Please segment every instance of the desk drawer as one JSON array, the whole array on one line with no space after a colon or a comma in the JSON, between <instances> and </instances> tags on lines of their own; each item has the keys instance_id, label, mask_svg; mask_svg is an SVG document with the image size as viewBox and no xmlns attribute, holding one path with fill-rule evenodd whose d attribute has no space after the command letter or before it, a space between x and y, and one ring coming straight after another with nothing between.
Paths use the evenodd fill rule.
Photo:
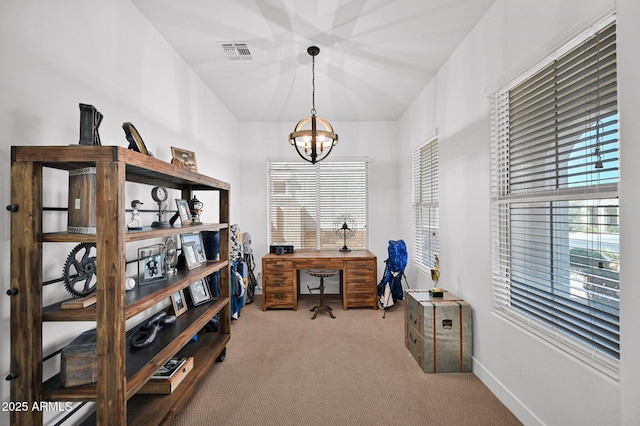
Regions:
<instances>
[{"instance_id":1,"label":"desk drawer","mask_svg":"<svg viewBox=\"0 0 640 426\"><path fill-rule=\"evenodd\" d=\"M347 268L346 277L347 283L355 282L366 283L374 283L375 279L376 271L376 262L372 260L354 260L347 262Z\"/></svg>"},{"instance_id":2,"label":"desk drawer","mask_svg":"<svg viewBox=\"0 0 640 426\"><path fill-rule=\"evenodd\" d=\"M372 307L376 306L376 302L377 290L375 285L370 283L355 283L351 282L346 284L346 293L347 307Z\"/></svg>"},{"instance_id":3,"label":"desk drawer","mask_svg":"<svg viewBox=\"0 0 640 426\"><path fill-rule=\"evenodd\" d=\"M376 269L376 261L374 260L352 260L348 262L348 270L371 270L371 271Z\"/></svg>"},{"instance_id":4,"label":"desk drawer","mask_svg":"<svg viewBox=\"0 0 640 426\"><path fill-rule=\"evenodd\" d=\"M264 296L267 308L280 308L293 309L293 292L278 292L268 291Z\"/></svg>"},{"instance_id":5,"label":"desk drawer","mask_svg":"<svg viewBox=\"0 0 640 426\"><path fill-rule=\"evenodd\" d=\"M342 270L344 267L344 262L340 260L314 259L303 259L301 260L296 260L294 265L296 270Z\"/></svg>"},{"instance_id":6,"label":"desk drawer","mask_svg":"<svg viewBox=\"0 0 640 426\"><path fill-rule=\"evenodd\" d=\"M371 291L366 293L351 293L347 294L347 308L354 307L375 307L376 301L375 295Z\"/></svg>"},{"instance_id":7,"label":"desk drawer","mask_svg":"<svg viewBox=\"0 0 640 426\"><path fill-rule=\"evenodd\" d=\"M273 286L284 285L288 286L292 288L293 286L293 271L268 271L263 274L264 283L269 287Z\"/></svg>"},{"instance_id":8,"label":"desk drawer","mask_svg":"<svg viewBox=\"0 0 640 426\"><path fill-rule=\"evenodd\" d=\"M263 293L269 294L274 293L293 293L293 285L289 282L277 282L273 283L265 282L263 288Z\"/></svg>"},{"instance_id":9,"label":"desk drawer","mask_svg":"<svg viewBox=\"0 0 640 426\"><path fill-rule=\"evenodd\" d=\"M274 272L286 270L287 271L292 271L293 266L293 262L291 260L279 259L271 259L263 261L263 266L264 272L269 272L273 271Z\"/></svg>"},{"instance_id":10,"label":"desk drawer","mask_svg":"<svg viewBox=\"0 0 640 426\"><path fill-rule=\"evenodd\" d=\"M377 291L377 287L375 284L367 282L363 283L364 282L348 282L346 285L346 290L348 294L354 293L362 293L369 294L373 295Z\"/></svg>"},{"instance_id":11,"label":"desk drawer","mask_svg":"<svg viewBox=\"0 0 640 426\"><path fill-rule=\"evenodd\" d=\"M368 270L358 269L356 270L348 269L346 275L347 283L356 282L373 283L375 279L374 278L375 275L373 270Z\"/></svg>"}]
</instances>

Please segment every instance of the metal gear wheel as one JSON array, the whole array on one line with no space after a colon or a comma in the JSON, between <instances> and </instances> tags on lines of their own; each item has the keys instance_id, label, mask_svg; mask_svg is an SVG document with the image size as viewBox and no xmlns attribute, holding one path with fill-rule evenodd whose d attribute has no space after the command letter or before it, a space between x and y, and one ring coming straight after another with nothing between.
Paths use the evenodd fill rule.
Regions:
<instances>
[{"instance_id":1,"label":"metal gear wheel","mask_svg":"<svg viewBox=\"0 0 640 426\"><path fill-rule=\"evenodd\" d=\"M86 296L95 291L96 287L96 245L92 243L81 243L74 248L68 256L64 267L63 276L65 289L74 297L78 298Z\"/></svg>"}]
</instances>

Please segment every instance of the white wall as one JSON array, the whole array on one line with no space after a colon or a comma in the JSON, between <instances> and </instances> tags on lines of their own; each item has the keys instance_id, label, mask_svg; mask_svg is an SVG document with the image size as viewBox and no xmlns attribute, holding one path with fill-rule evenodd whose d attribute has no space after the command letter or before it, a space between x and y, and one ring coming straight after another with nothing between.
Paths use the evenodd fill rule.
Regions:
<instances>
[{"instance_id":1,"label":"white wall","mask_svg":"<svg viewBox=\"0 0 640 426\"><path fill-rule=\"evenodd\" d=\"M398 123L394 122L337 122L328 117L322 117L329 120L339 136L339 141L327 160L354 157L365 157L371 159L370 170L370 250L378 256L379 277L385 267L383 262L387 257L387 247L389 239L403 239L410 241L410 230L402 234L398 232L399 201L398 166L400 139L397 134ZM243 147L240 160L241 168L241 185L243 191L238 214L242 232L249 232L252 237L252 247L256 261L256 277L261 269L260 259L268 250L267 233L268 229L267 194L267 159L299 161L299 158L286 139L297 123L242 123L240 130L240 139ZM301 118L307 112L301 111Z\"/></svg>"},{"instance_id":2,"label":"white wall","mask_svg":"<svg viewBox=\"0 0 640 426\"><path fill-rule=\"evenodd\" d=\"M4 210L4 206L21 200L10 200L10 145L71 145L79 143L79 103L93 104L105 116L100 128L102 145L128 146L121 125L127 121L134 123L148 147L159 159L170 161L172 145L195 151L200 171L232 184L231 218L237 217L240 171L236 149L237 121L139 12L128 0L93 1L79 0L54 1L6 0L0 3L0 195L4 214L0 214L0 239L3 249L0 258L0 270L3 295L9 284L10 214ZM94 327L88 323L54 323L43 326L45 335L44 352L48 354L74 337L74 330ZM8 297L0 297L0 370L2 379L9 373L10 312ZM49 280L60 277L66 257L73 246L44 244L46 259L43 278ZM66 206L67 178L66 173L50 173L44 189L46 206ZM61 284L54 284L44 290L46 304L68 297ZM44 226L53 230L66 226L66 214L46 213ZM127 194L127 202L139 197L145 204L145 208L153 206L149 186ZM3 379L0 383L0 402L9 401L9 384ZM1 411L0 424L8 424L8 412ZM155 219L151 213L145 213L142 218L149 223ZM209 213L205 204L204 220ZM45 368L45 375L55 367ZM58 413L47 413L50 419Z\"/></svg>"},{"instance_id":3,"label":"white wall","mask_svg":"<svg viewBox=\"0 0 640 426\"><path fill-rule=\"evenodd\" d=\"M640 198L637 184L640 180L640 168L637 163L640 158L640 145L637 141L640 130L640 85L637 80L640 75L640 59L638 44L640 37L640 3L636 0L618 0L618 64L620 135L621 198L620 202L621 262L624 266L620 274L622 299L621 304L621 378L620 382L621 424L628 425L637 425L640 418L640 406L638 399L640 392L640 310L640 287L637 283L640 272L640 264L637 260L640 255L640 227L638 223L638 211L640 211Z\"/></svg>"},{"instance_id":4,"label":"white wall","mask_svg":"<svg viewBox=\"0 0 640 426\"><path fill-rule=\"evenodd\" d=\"M440 169L441 285L469 302L473 308L474 334L474 373L526 424L569 425L636 424L640 415L637 402L640 387L638 363L640 348L637 333L640 316L635 308L639 301L640 291L632 287L638 275L633 260L623 263L621 278L622 310L622 386L615 380L509 323L493 313L490 244L490 124L488 90L525 69L525 65L541 55L574 30L576 25L591 21L613 6L613 0L542 0L536 1L498 0L487 13L400 120L403 143L400 180L401 188L410 188L409 156L403 154L424 142L423 137L437 127L440 141ZM638 166L625 168L638 157L637 145L630 147L638 130L638 52L637 48L639 8L635 0L619 1L621 11L632 14L619 21L620 62L619 69L621 137L622 200L620 212L624 257L628 259L638 253L636 215L638 198L623 182L638 182ZM410 226L410 194L403 192L400 198L404 215L400 232L405 234ZM411 268L409 276L425 288L432 284L428 278Z\"/></svg>"}]
</instances>

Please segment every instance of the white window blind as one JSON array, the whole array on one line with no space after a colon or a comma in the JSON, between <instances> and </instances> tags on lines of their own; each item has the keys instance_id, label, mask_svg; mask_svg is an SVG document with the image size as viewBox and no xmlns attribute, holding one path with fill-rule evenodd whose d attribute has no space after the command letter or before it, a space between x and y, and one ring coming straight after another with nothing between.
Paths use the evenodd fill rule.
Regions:
<instances>
[{"instance_id":1,"label":"white window blind","mask_svg":"<svg viewBox=\"0 0 640 426\"><path fill-rule=\"evenodd\" d=\"M611 21L570 48L558 54L532 74L495 94L492 105L492 216L494 301L498 310L531 330L595 365L615 372L619 355L619 315L618 140L616 55L616 23Z\"/></svg>"},{"instance_id":2,"label":"white window blind","mask_svg":"<svg viewBox=\"0 0 640 426\"><path fill-rule=\"evenodd\" d=\"M414 253L413 260L416 266L425 270L433 267L435 262L435 256L439 251L439 199L438 148L437 139L433 139L412 152L412 171L413 189L412 194L414 237Z\"/></svg>"},{"instance_id":3,"label":"white window blind","mask_svg":"<svg viewBox=\"0 0 640 426\"><path fill-rule=\"evenodd\" d=\"M368 225L369 169L367 161L344 161L340 162L324 162L313 165L297 162L268 162L269 243L292 242L296 249L340 249L344 243L344 233L335 230L343 225L343 216L349 216L355 224L355 232L348 233L347 246L352 249L368 249Z\"/></svg>"}]
</instances>

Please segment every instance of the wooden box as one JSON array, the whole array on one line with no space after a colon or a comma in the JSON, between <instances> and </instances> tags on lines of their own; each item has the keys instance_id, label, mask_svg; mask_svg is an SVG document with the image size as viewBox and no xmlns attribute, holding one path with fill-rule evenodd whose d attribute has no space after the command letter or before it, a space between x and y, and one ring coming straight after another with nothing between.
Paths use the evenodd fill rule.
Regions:
<instances>
[{"instance_id":1,"label":"wooden box","mask_svg":"<svg viewBox=\"0 0 640 426\"><path fill-rule=\"evenodd\" d=\"M68 215L68 224L67 231L72 233L91 234L96 234L96 167L88 167L69 171Z\"/></svg>"},{"instance_id":2,"label":"wooden box","mask_svg":"<svg viewBox=\"0 0 640 426\"><path fill-rule=\"evenodd\" d=\"M189 357L176 373L171 378L165 379L149 379L138 392L138 394L169 394L173 392L193 368L193 357Z\"/></svg>"},{"instance_id":3,"label":"wooden box","mask_svg":"<svg viewBox=\"0 0 640 426\"><path fill-rule=\"evenodd\" d=\"M83 332L61 351L60 382L62 387L69 387L93 383L97 381L96 329Z\"/></svg>"}]
</instances>

